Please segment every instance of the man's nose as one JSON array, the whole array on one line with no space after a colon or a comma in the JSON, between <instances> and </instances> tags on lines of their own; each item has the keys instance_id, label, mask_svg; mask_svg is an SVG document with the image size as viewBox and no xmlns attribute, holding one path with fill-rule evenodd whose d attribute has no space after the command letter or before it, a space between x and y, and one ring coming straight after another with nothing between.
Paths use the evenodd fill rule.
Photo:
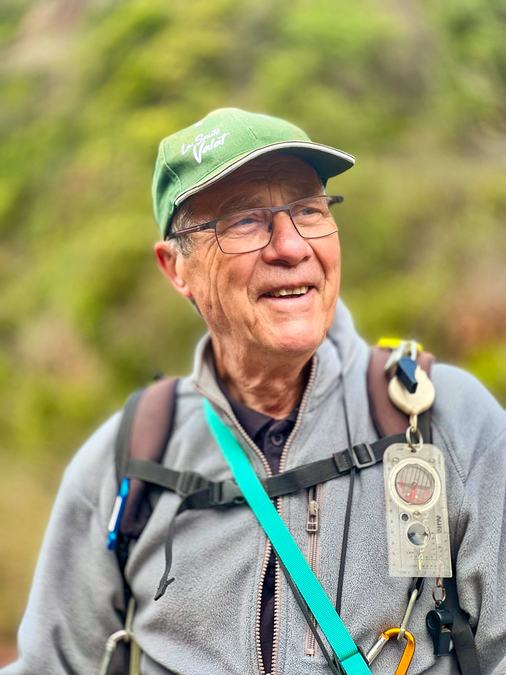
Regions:
<instances>
[{"instance_id":1,"label":"man's nose","mask_svg":"<svg viewBox=\"0 0 506 675\"><path fill-rule=\"evenodd\" d=\"M278 261L293 265L298 263L310 255L312 250L308 242L298 232L288 212L280 211L272 215L272 235L270 243L263 250L264 259L267 262L274 262Z\"/></svg>"}]
</instances>

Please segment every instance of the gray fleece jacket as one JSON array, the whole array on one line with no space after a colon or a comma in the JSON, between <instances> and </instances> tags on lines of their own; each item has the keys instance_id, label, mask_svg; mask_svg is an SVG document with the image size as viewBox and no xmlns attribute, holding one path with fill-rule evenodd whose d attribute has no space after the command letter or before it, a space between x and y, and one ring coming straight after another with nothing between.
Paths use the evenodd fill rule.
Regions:
<instances>
[{"instance_id":1,"label":"gray fleece jacket","mask_svg":"<svg viewBox=\"0 0 506 675\"><path fill-rule=\"evenodd\" d=\"M159 602L152 600L164 565L164 543L169 523L179 504L178 496L165 491L128 561L127 576L138 603L133 629L143 650L142 671L143 675L239 675L260 673L258 625L262 578L271 547L248 507L187 512L179 516L174 540L172 574L176 579ZM114 554L106 549L106 529L117 490L112 449L119 422L119 413L103 425L78 452L65 473L45 537L25 615L19 631L19 661L1 670L4 675L90 675L97 672L106 637L121 627L122 583ZM506 413L474 378L455 368L437 364L432 372L437 396L433 411L433 440L445 454L450 528L461 605L470 615L485 675L506 675ZM340 303L329 339L317 351L294 429L283 451L282 470L323 458L347 446L344 399L348 412L353 444L376 439L368 408L365 378L369 348L355 332L349 314ZM405 610L409 579L388 577L382 464L357 473L353 502L341 616L356 642L367 651L382 630L399 624ZM194 470L213 480L228 478L230 473L203 420L202 395L208 396L237 435L260 477L269 472L257 448L240 428L216 381L208 338L198 345L193 376L180 382L174 431L164 463L178 470ZM279 499L282 517L301 548L309 557L328 595L335 599L349 476L320 485L316 495L320 508L317 534L307 534L308 492ZM273 674L325 674L330 671L318 648L314 649L305 621L283 577L277 578ZM454 674L459 672L453 656L436 658L426 632L425 615L433 606L430 579L426 588L413 613L410 626L418 643L409 675L425 673ZM374 673L394 673L402 646L390 642L372 667Z\"/></svg>"}]
</instances>

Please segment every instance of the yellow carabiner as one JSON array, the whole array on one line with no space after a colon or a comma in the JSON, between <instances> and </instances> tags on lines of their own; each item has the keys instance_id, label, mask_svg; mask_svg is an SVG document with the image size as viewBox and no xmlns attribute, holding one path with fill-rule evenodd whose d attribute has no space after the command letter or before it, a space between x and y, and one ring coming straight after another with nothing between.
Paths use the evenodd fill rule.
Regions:
<instances>
[{"instance_id":1,"label":"yellow carabiner","mask_svg":"<svg viewBox=\"0 0 506 675\"><path fill-rule=\"evenodd\" d=\"M410 631L406 630L404 632L404 638L406 641L406 645L402 656L398 666L395 672L395 675L406 675L414 655L416 643L413 635ZM397 627L385 630L380 635L377 641L369 651L366 656L369 666L381 652L386 644L392 637L396 636L400 633L401 629Z\"/></svg>"},{"instance_id":2,"label":"yellow carabiner","mask_svg":"<svg viewBox=\"0 0 506 675\"><path fill-rule=\"evenodd\" d=\"M376 346L383 349L388 349L395 350L399 348L403 340L399 338L389 337L382 337L377 341ZM416 344L418 353L423 351L423 345L418 342Z\"/></svg>"}]
</instances>

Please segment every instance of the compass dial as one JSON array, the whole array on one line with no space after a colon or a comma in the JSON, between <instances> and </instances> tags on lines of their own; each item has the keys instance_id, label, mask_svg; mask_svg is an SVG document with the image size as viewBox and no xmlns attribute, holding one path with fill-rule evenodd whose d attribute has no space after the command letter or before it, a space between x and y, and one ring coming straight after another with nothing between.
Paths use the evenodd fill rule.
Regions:
<instances>
[{"instance_id":1,"label":"compass dial","mask_svg":"<svg viewBox=\"0 0 506 675\"><path fill-rule=\"evenodd\" d=\"M419 463L410 463L400 469L395 478L395 489L399 497L406 503L415 506L425 505L430 501L435 491L435 481L433 475Z\"/></svg>"}]
</instances>

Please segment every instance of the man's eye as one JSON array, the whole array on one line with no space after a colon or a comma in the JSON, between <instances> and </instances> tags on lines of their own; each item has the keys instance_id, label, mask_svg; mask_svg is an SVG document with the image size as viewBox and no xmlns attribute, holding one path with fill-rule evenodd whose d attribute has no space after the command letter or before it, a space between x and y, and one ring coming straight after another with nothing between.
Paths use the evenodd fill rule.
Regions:
<instances>
[{"instance_id":1,"label":"man's eye","mask_svg":"<svg viewBox=\"0 0 506 675\"><path fill-rule=\"evenodd\" d=\"M264 219L262 213L251 212L247 213L234 215L223 220L224 229L245 230L257 227L263 223Z\"/></svg>"},{"instance_id":2,"label":"man's eye","mask_svg":"<svg viewBox=\"0 0 506 675\"><path fill-rule=\"evenodd\" d=\"M262 229L264 220L261 213L250 212L252 213L237 214L222 220L217 227L217 232L218 236L232 238L253 236L261 227Z\"/></svg>"},{"instance_id":3,"label":"man's eye","mask_svg":"<svg viewBox=\"0 0 506 675\"><path fill-rule=\"evenodd\" d=\"M254 224L258 222L258 220L251 216L246 217L242 218L239 220L234 222L232 226L237 227L246 226Z\"/></svg>"},{"instance_id":4,"label":"man's eye","mask_svg":"<svg viewBox=\"0 0 506 675\"><path fill-rule=\"evenodd\" d=\"M315 206L305 205L307 206L302 206L296 210L292 215L296 218L310 218L321 217L322 213L321 209Z\"/></svg>"}]
</instances>

